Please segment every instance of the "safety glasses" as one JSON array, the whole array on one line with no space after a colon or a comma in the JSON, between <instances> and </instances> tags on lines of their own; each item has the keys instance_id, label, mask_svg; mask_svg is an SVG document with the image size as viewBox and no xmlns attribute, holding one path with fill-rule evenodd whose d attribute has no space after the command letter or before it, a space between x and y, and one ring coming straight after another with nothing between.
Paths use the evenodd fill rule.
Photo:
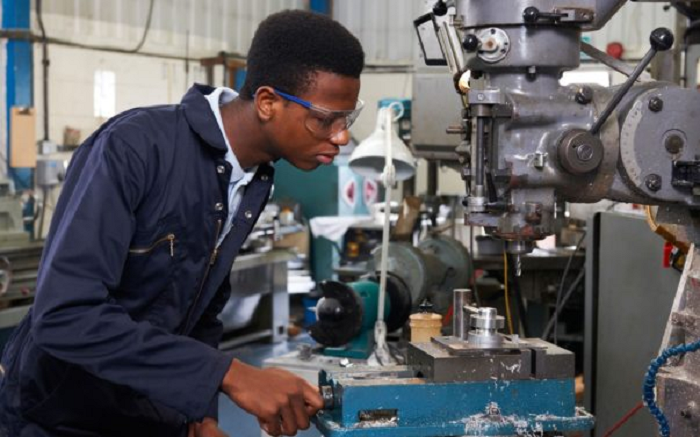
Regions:
<instances>
[{"instance_id":1,"label":"safety glasses","mask_svg":"<svg viewBox=\"0 0 700 437\"><path fill-rule=\"evenodd\" d=\"M364 106L363 100L358 100L354 110L331 110L317 106L307 101L281 91L275 88L273 91L286 100L300 105L308 110L308 114L305 120L305 127L313 134L320 139L328 139L332 138L339 133L350 128L357 118Z\"/></svg>"}]
</instances>

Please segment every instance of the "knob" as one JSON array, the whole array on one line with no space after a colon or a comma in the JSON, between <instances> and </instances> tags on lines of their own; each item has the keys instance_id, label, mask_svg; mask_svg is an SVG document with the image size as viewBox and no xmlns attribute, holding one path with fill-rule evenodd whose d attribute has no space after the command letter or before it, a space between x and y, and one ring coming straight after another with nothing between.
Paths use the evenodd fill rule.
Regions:
<instances>
[{"instance_id":1,"label":"knob","mask_svg":"<svg viewBox=\"0 0 700 437\"><path fill-rule=\"evenodd\" d=\"M532 7L527 7L523 12L523 18L526 23L535 23L539 20L540 16L540 10L535 7L530 6Z\"/></svg>"},{"instance_id":2,"label":"knob","mask_svg":"<svg viewBox=\"0 0 700 437\"><path fill-rule=\"evenodd\" d=\"M651 32L650 39L651 47L647 52L623 85L620 87L601 114L592 127L590 131L591 135L597 135L606 121L644 70L651 62L658 51L664 51L670 49L673 45L674 37L671 31L665 28L658 28Z\"/></svg>"},{"instance_id":3,"label":"knob","mask_svg":"<svg viewBox=\"0 0 700 437\"><path fill-rule=\"evenodd\" d=\"M445 2L445 1L440 0L435 3L433 7L433 14L436 16L443 16L447 14L448 8Z\"/></svg>"},{"instance_id":4,"label":"knob","mask_svg":"<svg viewBox=\"0 0 700 437\"><path fill-rule=\"evenodd\" d=\"M477 36L473 34L468 34L470 35L467 35L462 43L462 47L468 52L474 52L479 48L480 42Z\"/></svg>"},{"instance_id":5,"label":"knob","mask_svg":"<svg viewBox=\"0 0 700 437\"><path fill-rule=\"evenodd\" d=\"M653 49L659 51L664 51L668 50L673 47L674 41L674 35L669 29L665 28L658 28L651 32L650 38L650 42Z\"/></svg>"}]
</instances>

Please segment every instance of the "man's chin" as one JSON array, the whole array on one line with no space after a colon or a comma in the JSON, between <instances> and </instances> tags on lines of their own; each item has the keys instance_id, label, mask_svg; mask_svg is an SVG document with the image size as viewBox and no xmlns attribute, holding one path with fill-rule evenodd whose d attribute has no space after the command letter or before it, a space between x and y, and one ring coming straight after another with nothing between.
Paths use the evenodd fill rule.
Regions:
<instances>
[{"instance_id":1,"label":"man's chin","mask_svg":"<svg viewBox=\"0 0 700 437\"><path fill-rule=\"evenodd\" d=\"M303 171L308 172L312 171L318 168L321 164L322 163L316 162L310 162L306 161L304 162L300 162L288 161L291 165L298 169Z\"/></svg>"}]
</instances>

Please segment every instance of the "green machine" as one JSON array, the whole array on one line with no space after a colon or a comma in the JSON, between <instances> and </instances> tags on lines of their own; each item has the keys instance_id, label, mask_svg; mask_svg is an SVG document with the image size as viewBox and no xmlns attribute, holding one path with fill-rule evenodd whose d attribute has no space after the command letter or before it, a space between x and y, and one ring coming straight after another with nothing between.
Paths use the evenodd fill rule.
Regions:
<instances>
[{"instance_id":1,"label":"green machine","mask_svg":"<svg viewBox=\"0 0 700 437\"><path fill-rule=\"evenodd\" d=\"M472 262L468 251L459 241L447 236L436 235L423 240L417 247L401 242L393 242L389 244L388 272L384 319L389 333L403 327L411 313L418 311L421 304L426 301L432 304L434 312L445 315L451 305L453 290L468 287L472 273ZM312 338L325 347L324 354L350 358L367 358L374 350L374 326L377 319L379 289L378 272L361 281L347 284L335 281L327 281L320 284L322 296L315 309L317 321L309 328ZM375 251L373 264L378 267L381 263L381 251Z\"/></svg>"},{"instance_id":2,"label":"green machine","mask_svg":"<svg viewBox=\"0 0 700 437\"><path fill-rule=\"evenodd\" d=\"M379 285L377 281L369 279L347 284L335 281L326 281L320 284L323 295L316 306L317 322L310 327L310 336L324 347L324 355L360 359L367 359L375 349L374 327L378 314ZM387 283L387 293L385 303L385 318L388 332L394 331L402 327L411 313L412 302L409 290L397 277L389 277Z\"/></svg>"}]
</instances>

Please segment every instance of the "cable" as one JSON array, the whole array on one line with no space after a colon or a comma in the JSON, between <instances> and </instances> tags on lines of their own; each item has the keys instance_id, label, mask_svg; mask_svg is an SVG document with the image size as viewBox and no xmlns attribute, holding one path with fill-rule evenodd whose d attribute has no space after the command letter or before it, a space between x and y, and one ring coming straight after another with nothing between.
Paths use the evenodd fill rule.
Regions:
<instances>
[{"instance_id":1,"label":"cable","mask_svg":"<svg viewBox=\"0 0 700 437\"><path fill-rule=\"evenodd\" d=\"M668 348L663 351L661 355L652 361L647 372L643 388L643 400L652 415L656 420L659 426L659 432L662 437L670 437L670 427L666 417L656 403L655 389L656 383L656 377L660 369L667 361L671 357L700 350L700 341L697 342L688 344L683 344L673 347Z\"/></svg>"},{"instance_id":2,"label":"cable","mask_svg":"<svg viewBox=\"0 0 700 437\"><path fill-rule=\"evenodd\" d=\"M506 317L510 335L513 335L514 333L511 314L510 307L508 288L508 270L507 255L504 249L503 253L504 267L504 281L505 301L505 305Z\"/></svg>"},{"instance_id":3,"label":"cable","mask_svg":"<svg viewBox=\"0 0 700 437\"><path fill-rule=\"evenodd\" d=\"M569 270L574 257L578 251L586 236L586 232L584 231L574 250L570 256L564 271L562 277L559 287L557 291L556 302L555 308L559 308L560 305L565 281L568 275ZM554 317L554 343L558 345L558 317ZM541 337L546 340L545 336ZM551 324L551 318L550 321Z\"/></svg>"},{"instance_id":4,"label":"cable","mask_svg":"<svg viewBox=\"0 0 700 437\"><path fill-rule=\"evenodd\" d=\"M585 275L585 270L581 270L567 291L564 297L561 301L556 307L553 315L550 319L542 336L542 339L547 340L551 332L552 328L556 326L559 317L569 299ZM555 333L555 338L556 338L556 331ZM555 339L555 344L557 340Z\"/></svg>"},{"instance_id":5,"label":"cable","mask_svg":"<svg viewBox=\"0 0 700 437\"><path fill-rule=\"evenodd\" d=\"M605 433L602 437L610 437L640 410L643 406L643 402L641 401L630 410L616 423L607 431Z\"/></svg>"}]
</instances>

